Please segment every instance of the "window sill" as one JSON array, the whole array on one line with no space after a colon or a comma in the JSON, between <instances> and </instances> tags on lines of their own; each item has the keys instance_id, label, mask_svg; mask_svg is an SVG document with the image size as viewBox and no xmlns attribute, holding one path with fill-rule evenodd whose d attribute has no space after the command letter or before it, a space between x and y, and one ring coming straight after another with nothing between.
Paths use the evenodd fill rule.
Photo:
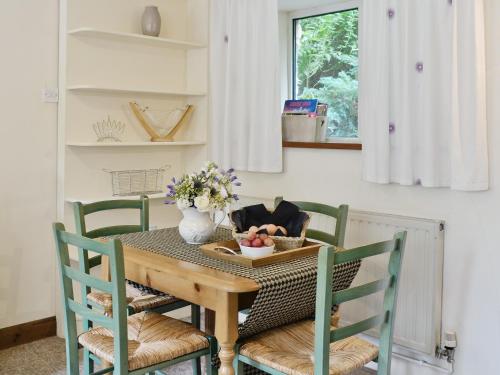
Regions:
<instances>
[{"instance_id":1,"label":"window sill","mask_svg":"<svg viewBox=\"0 0 500 375\"><path fill-rule=\"evenodd\" d=\"M330 142L296 142L284 141L282 145L287 148L300 148L323 149L334 149L355 150L362 150L362 144L358 143L352 143Z\"/></svg>"}]
</instances>

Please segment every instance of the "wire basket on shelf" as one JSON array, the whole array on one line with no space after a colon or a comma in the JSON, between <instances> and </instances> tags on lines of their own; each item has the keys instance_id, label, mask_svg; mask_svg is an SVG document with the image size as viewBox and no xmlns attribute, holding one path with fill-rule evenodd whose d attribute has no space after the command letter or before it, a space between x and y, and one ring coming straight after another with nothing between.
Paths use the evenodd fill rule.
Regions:
<instances>
[{"instance_id":1,"label":"wire basket on shelf","mask_svg":"<svg viewBox=\"0 0 500 375\"><path fill-rule=\"evenodd\" d=\"M170 168L170 164L160 168L154 169L126 170L115 170L115 171L104 169L103 170L111 174L112 184L113 196L132 196L146 194L162 193L163 179L165 170Z\"/></svg>"}]
</instances>

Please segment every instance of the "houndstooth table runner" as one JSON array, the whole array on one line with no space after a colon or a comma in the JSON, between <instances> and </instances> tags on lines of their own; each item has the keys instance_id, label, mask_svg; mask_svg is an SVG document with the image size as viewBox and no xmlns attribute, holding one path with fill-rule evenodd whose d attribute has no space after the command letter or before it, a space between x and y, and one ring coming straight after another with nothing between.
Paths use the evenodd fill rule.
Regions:
<instances>
[{"instance_id":1,"label":"houndstooth table runner","mask_svg":"<svg viewBox=\"0 0 500 375\"><path fill-rule=\"evenodd\" d=\"M153 231L134 233L116 236L126 245L200 265L254 280L261 286L247 318L239 328L240 337L248 337L269 329L310 317L314 314L316 290L317 255L309 256L257 268L251 268L208 257L201 252L198 245L187 244L180 235L177 228L168 228ZM334 290L341 290L349 287L360 267L360 261L336 266L334 272ZM218 228L212 239L213 242L231 239L231 231L224 228Z\"/></svg>"}]
</instances>

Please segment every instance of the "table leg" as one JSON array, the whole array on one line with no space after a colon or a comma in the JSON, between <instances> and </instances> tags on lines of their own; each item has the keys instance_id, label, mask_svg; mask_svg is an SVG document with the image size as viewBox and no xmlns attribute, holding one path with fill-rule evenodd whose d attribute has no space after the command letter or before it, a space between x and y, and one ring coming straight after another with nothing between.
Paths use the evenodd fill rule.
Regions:
<instances>
[{"instance_id":1,"label":"table leg","mask_svg":"<svg viewBox=\"0 0 500 375\"><path fill-rule=\"evenodd\" d=\"M217 303L216 314L215 335L218 341L220 348L219 357L221 361L221 366L219 372L220 375L234 375L233 360L235 356L234 348L238 335L238 294L230 293L223 291L217 291Z\"/></svg>"}]
</instances>

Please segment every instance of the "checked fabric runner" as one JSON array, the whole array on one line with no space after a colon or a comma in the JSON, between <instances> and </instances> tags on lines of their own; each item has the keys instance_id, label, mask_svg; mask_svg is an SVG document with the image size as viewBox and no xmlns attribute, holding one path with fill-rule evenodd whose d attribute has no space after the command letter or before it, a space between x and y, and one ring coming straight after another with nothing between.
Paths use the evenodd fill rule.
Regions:
<instances>
[{"instance_id":1,"label":"checked fabric runner","mask_svg":"<svg viewBox=\"0 0 500 375\"><path fill-rule=\"evenodd\" d=\"M114 237L119 239L125 244L143 250L208 267L239 276L252 279L261 286L246 321L240 325L239 330L240 337L248 337L266 330L314 316L316 289L317 255L308 256L284 262L256 268L252 268L227 262L209 257L203 254L197 245L186 244L180 235L177 228L167 228L158 230L121 235ZM337 265L334 270L334 291L342 290L350 286L360 267L360 261ZM223 228L218 228L212 240L213 242L231 239L231 230Z\"/></svg>"}]
</instances>

